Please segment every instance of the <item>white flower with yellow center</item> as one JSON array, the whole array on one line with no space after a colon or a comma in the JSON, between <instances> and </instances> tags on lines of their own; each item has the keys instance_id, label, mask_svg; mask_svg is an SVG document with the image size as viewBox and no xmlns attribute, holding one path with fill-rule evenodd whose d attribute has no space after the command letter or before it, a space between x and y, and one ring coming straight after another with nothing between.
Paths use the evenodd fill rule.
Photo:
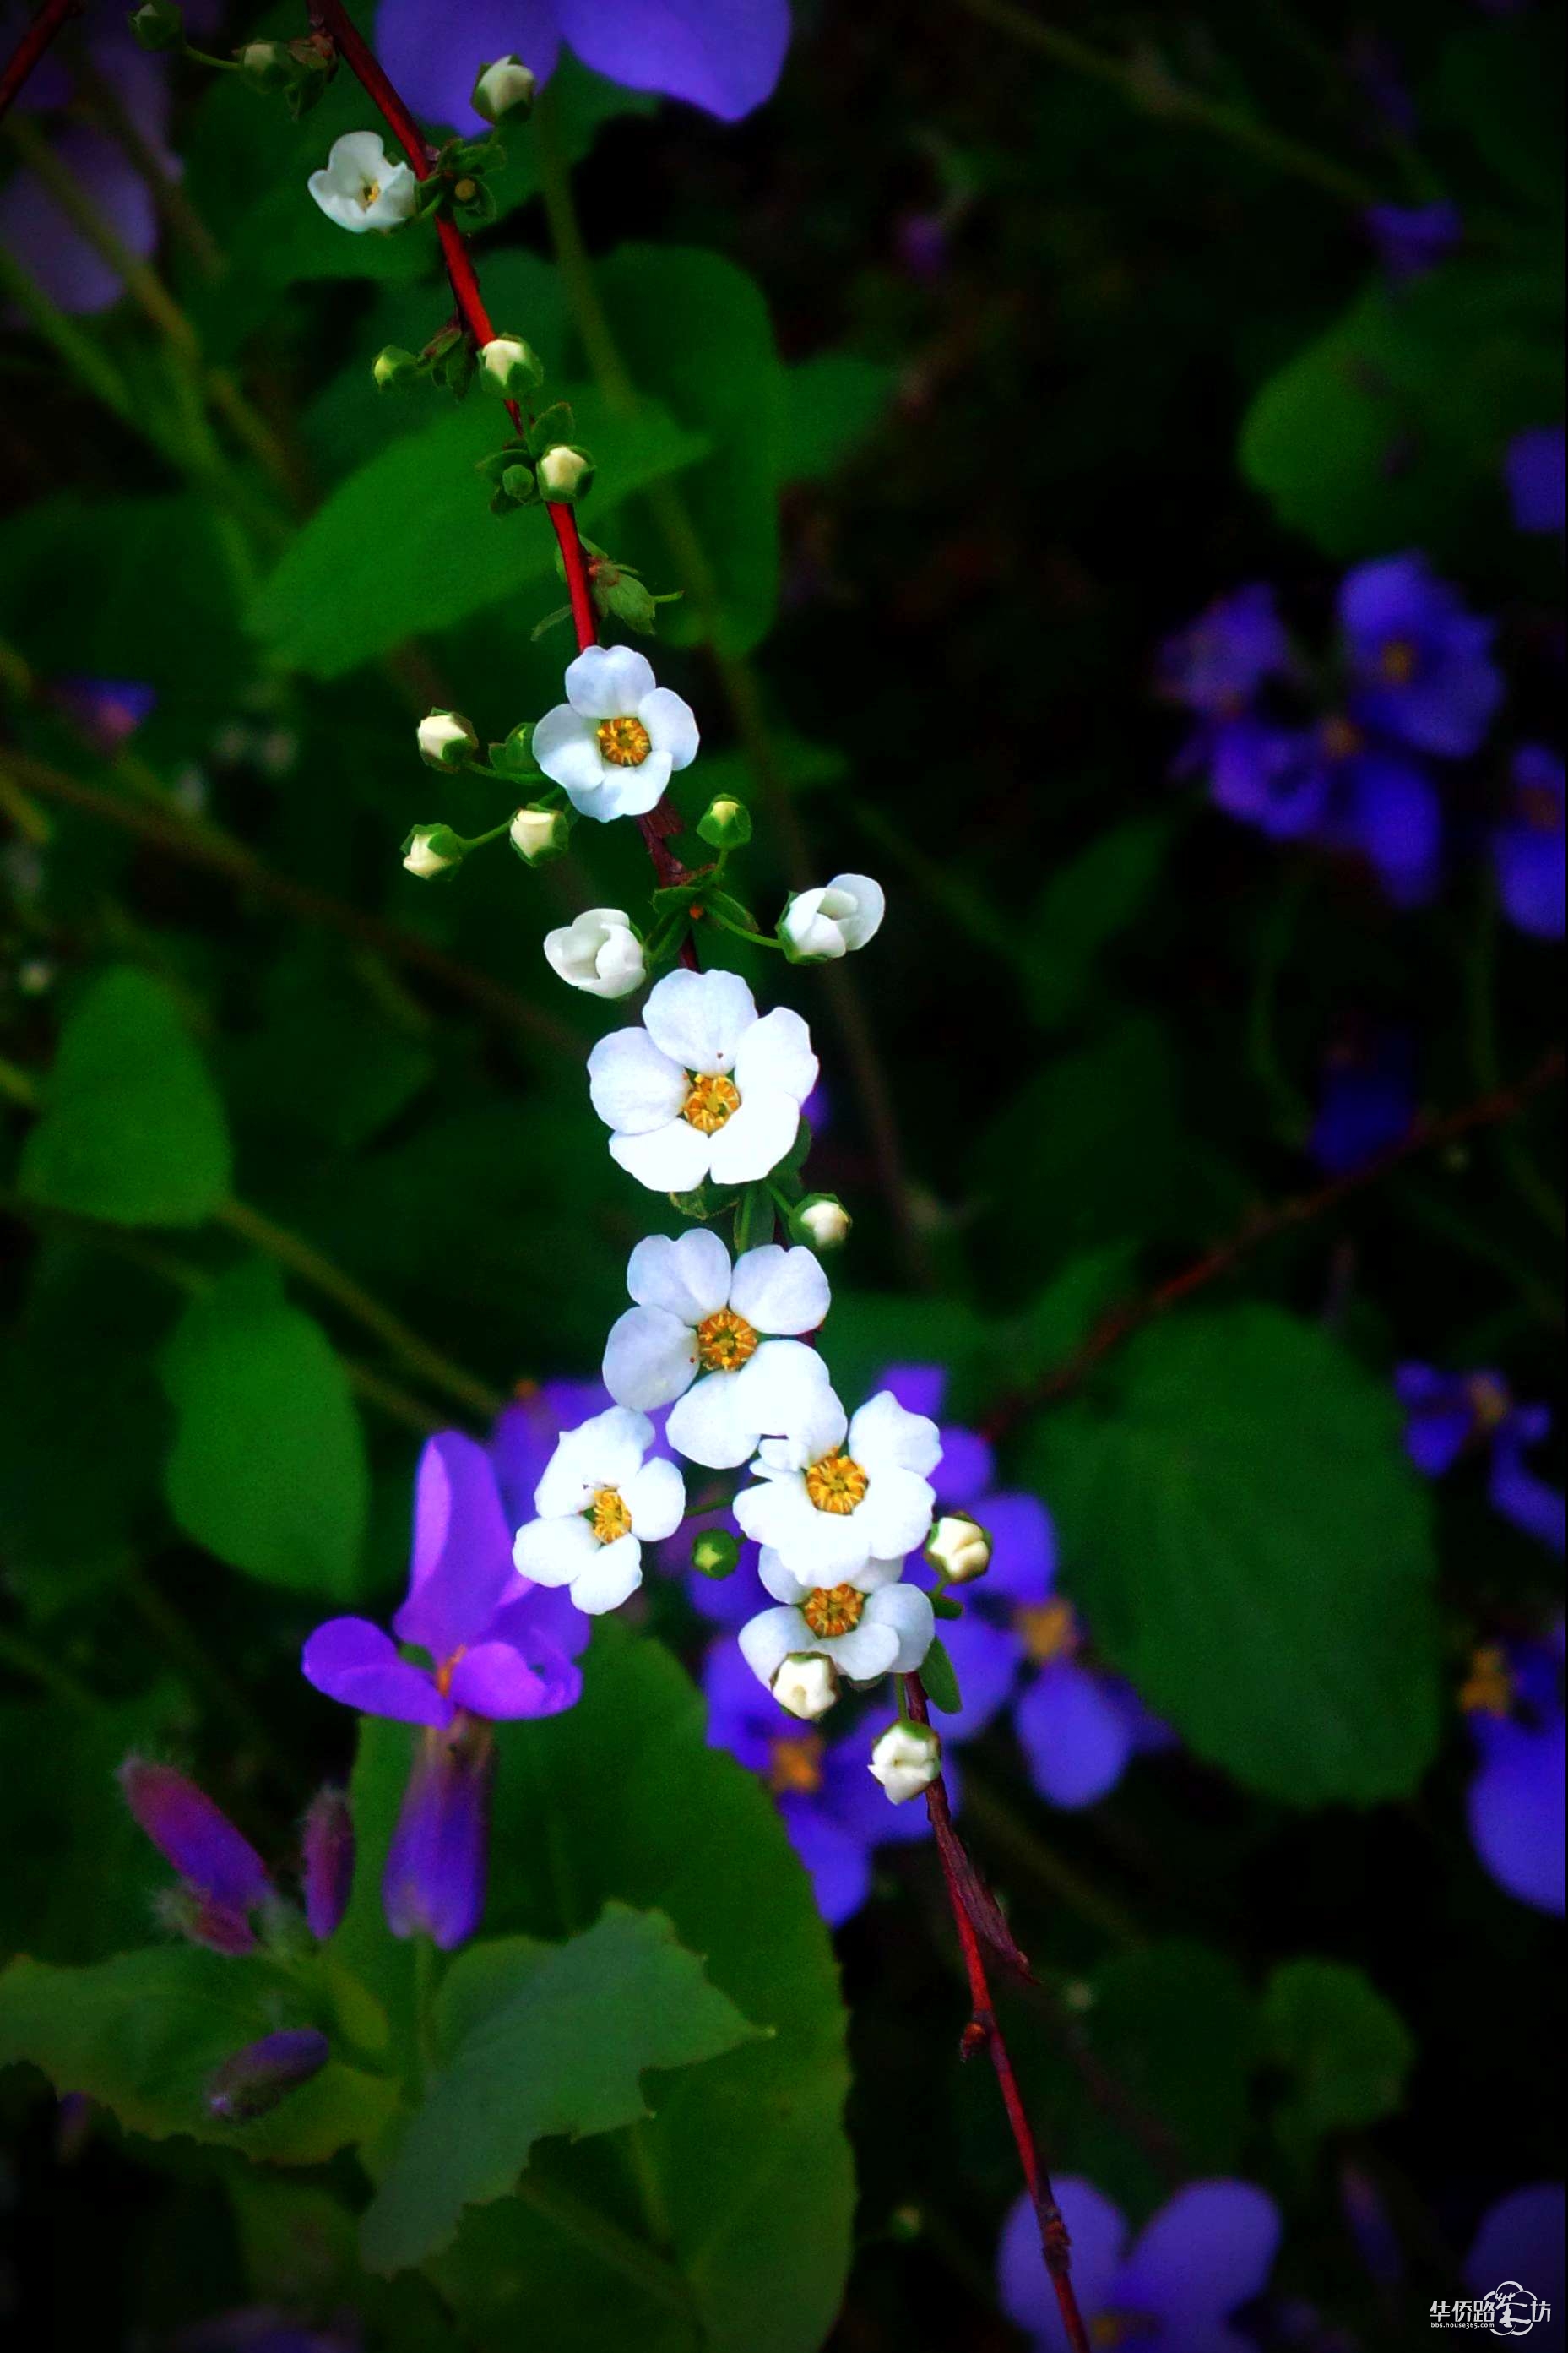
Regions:
<instances>
[{"instance_id":1,"label":"white flower with yellow center","mask_svg":"<svg viewBox=\"0 0 1568 2353\"><path fill-rule=\"evenodd\" d=\"M819 1327L830 1305L829 1285L812 1251L768 1244L745 1252L732 1264L724 1242L709 1228L694 1228L677 1238L649 1237L636 1247L627 1266L627 1289L636 1304L618 1319L608 1335L603 1367L605 1384L617 1403L647 1411L675 1402L667 1425L668 1440L679 1453L710 1469L732 1469L750 1459L763 1436L789 1429L801 1387L826 1383L822 1356L795 1336Z\"/></svg>"},{"instance_id":2,"label":"white flower with yellow center","mask_svg":"<svg viewBox=\"0 0 1568 2353\"><path fill-rule=\"evenodd\" d=\"M816 1082L818 1066L805 1020L785 1008L759 1018L751 990L737 974L720 970L700 973L680 968L661 978L646 999L642 1026L619 1029L600 1039L588 1058L591 1103L611 1131L609 1149L617 1163L648 1188L675 1194L692 1191L709 1178L721 1185L741 1185L762 1178L788 1153L795 1138L802 1103Z\"/></svg>"},{"instance_id":3,"label":"white flower with yellow center","mask_svg":"<svg viewBox=\"0 0 1568 2353\"><path fill-rule=\"evenodd\" d=\"M595 1616L620 1606L642 1582L641 1545L671 1536L686 1514L684 1481L676 1466L664 1459L644 1460L655 1432L646 1415L614 1406L563 1435L534 1492L538 1517L517 1531L513 1559L520 1573L539 1585L570 1588L575 1607Z\"/></svg>"},{"instance_id":4,"label":"white flower with yellow center","mask_svg":"<svg viewBox=\"0 0 1568 2353\"><path fill-rule=\"evenodd\" d=\"M795 1420L784 1436L765 1438L752 1468L756 1482L736 1495L733 1514L744 1533L776 1553L788 1574L814 1588L855 1581L877 1564L895 1564L923 1542L931 1524L935 1498L929 1476L942 1458L942 1445L935 1421L906 1410L890 1391L882 1391L860 1408L850 1422L832 1388L825 1384L799 1398Z\"/></svg>"},{"instance_id":5,"label":"white flower with yellow center","mask_svg":"<svg viewBox=\"0 0 1568 2353\"><path fill-rule=\"evenodd\" d=\"M353 233L394 229L413 216L417 202L418 182L407 162L390 162L378 133L365 131L343 134L332 143L327 164L309 176L308 190L328 218Z\"/></svg>"},{"instance_id":6,"label":"white flower with yellow center","mask_svg":"<svg viewBox=\"0 0 1568 2353\"><path fill-rule=\"evenodd\" d=\"M889 1672L913 1672L921 1665L934 1635L934 1617L928 1594L900 1582L901 1560L870 1560L850 1577L822 1586L793 1574L772 1549L764 1546L758 1564L762 1584L780 1606L757 1614L739 1630L741 1651L758 1679L773 1690L786 1662L814 1656L827 1660L836 1674L854 1683L868 1683Z\"/></svg>"},{"instance_id":7,"label":"white flower with yellow center","mask_svg":"<svg viewBox=\"0 0 1568 2353\"><path fill-rule=\"evenodd\" d=\"M686 768L696 756L700 738L694 712L679 695L658 685L647 657L628 647L591 647L574 658L563 674L567 701L546 712L534 727L530 748L540 769L564 791L579 812L605 823L623 815L643 816L657 807L673 771Z\"/></svg>"}]
</instances>

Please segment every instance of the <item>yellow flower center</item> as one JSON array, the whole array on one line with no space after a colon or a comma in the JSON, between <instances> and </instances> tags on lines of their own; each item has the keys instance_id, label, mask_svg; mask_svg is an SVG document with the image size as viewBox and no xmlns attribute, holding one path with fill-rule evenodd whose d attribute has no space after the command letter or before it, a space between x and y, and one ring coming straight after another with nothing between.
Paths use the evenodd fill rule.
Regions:
<instances>
[{"instance_id":1,"label":"yellow flower center","mask_svg":"<svg viewBox=\"0 0 1568 2353\"><path fill-rule=\"evenodd\" d=\"M1089 2335L1092 2345L1102 2353L1112 2353L1135 2339L1141 2340L1152 2333L1160 2333L1160 2323L1149 2315L1106 2308L1089 2321Z\"/></svg>"},{"instance_id":2,"label":"yellow flower center","mask_svg":"<svg viewBox=\"0 0 1568 2353\"><path fill-rule=\"evenodd\" d=\"M1071 1604L1059 1598L1041 1603L1023 1606L1015 1613L1014 1625L1030 1659L1042 1666L1072 1654L1078 1647L1079 1634Z\"/></svg>"},{"instance_id":3,"label":"yellow flower center","mask_svg":"<svg viewBox=\"0 0 1568 2353\"><path fill-rule=\"evenodd\" d=\"M818 1510L837 1515L847 1515L852 1513L866 1495L869 1477L858 1462L842 1451L825 1455L806 1469L804 1482L809 1501Z\"/></svg>"},{"instance_id":4,"label":"yellow flower center","mask_svg":"<svg viewBox=\"0 0 1568 2353\"><path fill-rule=\"evenodd\" d=\"M362 185L360 200L363 208L368 210L378 199L381 192L380 184L373 181L365 181Z\"/></svg>"},{"instance_id":5,"label":"yellow flower center","mask_svg":"<svg viewBox=\"0 0 1568 2353\"><path fill-rule=\"evenodd\" d=\"M476 192L476 184L472 178L465 177L456 182L453 192L455 199L460 203L467 203L471 201Z\"/></svg>"},{"instance_id":6,"label":"yellow flower center","mask_svg":"<svg viewBox=\"0 0 1568 2353\"><path fill-rule=\"evenodd\" d=\"M1417 649L1408 639L1394 639L1386 642L1380 650L1379 666L1382 676L1390 684L1401 686L1410 683L1417 669Z\"/></svg>"},{"instance_id":7,"label":"yellow flower center","mask_svg":"<svg viewBox=\"0 0 1568 2353\"><path fill-rule=\"evenodd\" d=\"M857 1628L864 1610L867 1596L849 1584L840 1584L831 1588L816 1588L808 1594L801 1606L802 1613L810 1630L819 1639L829 1639L847 1633Z\"/></svg>"},{"instance_id":8,"label":"yellow flower center","mask_svg":"<svg viewBox=\"0 0 1568 2353\"><path fill-rule=\"evenodd\" d=\"M436 1687L444 1698L449 1694L450 1684L457 1666L465 1654L468 1645L462 1644L447 1659L438 1664L435 1672Z\"/></svg>"},{"instance_id":9,"label":"yellow flower center","mask_svg":"<svg viewBox=\"0 0 1568 2353\"><path fill-rule=\"evenodd\" d=\"M586 1514L595 1536L601 1544L607 1545L630 1533L632 1525L630 1512L624 1499L615 1487L605 1487L596 1493Z\"/></svg>"},{"instance_id":10,"label":"yellow flower center","mask_svg":"<svg viewBox=\"0 0 1568 2353\"><path fill-rule=\"evenodd\" d=\"M1342 715L1333 715L1325 721L1321 731L1321 741L1324 755L1331 760L1344 760L1355 755L1363 747L1363 739L1358 726Z\"/></svg>"},{"instance_id":11,"label":"yellow flower center","mask_svg":"<svg viewBox=\"0 0 1568 2353\"><path fill-rule=\"evenodd\" d=\"M777 1794L814 1795L821 1787L823 1779L821 1760L825 1745L820 1736L811 1733L776 1736L770 1743L769 1787Z\"/></svg>"},{"instance_id":12,"label":"yellow flower center","mask_svg":"<svg viewBox=\"0 0 1568 2353\"><path fill-rule=\"evenodd\" d=\"M648 732L639 720L632 716L622 716L604 720L597 727L596 737L602 755L611 765L623 767L639 766L648 756L652 747Z\"/></svg>"},{"instance_id":13,"label":"yellow flower center","mask_svg":"<svg viewBox=\"0 0 1568 2353\"><path fill-rule=\"evenodd\" d=\"M690 1091L682 1108L681 1116L701 1133L710 1134L721 1127L740 1106L741 1097L732 1082L723 1074L700 1074L693 1077Z\"/></svg>"},{"instance_id":14,"label":"yellow flower center","mask_svg":"<svg viewBox=\"0 0 1568 2353\"><path fill-rule=\"evenodd\" d=\"M1479 1431L1489 1434L1506 1420L1511 1409L1511 1398L1506 1387L1492 1376L1479 1375L1468 1383L1467 1396Z\"/></svg>"},{"instance_id":15,"label":"yellow flower center","mask_svg":"<svg viewBox=\"0 0 1568 2353\"><path fill-rule=\"evenodd\" d=\"M710 1372L731 1372L738 1370L754 1354L759 1338L752 1325L728 1307L711 1314L697 1326L695 1335L700 1365Z\"/></svg>"},{"instance_id":16,"label":"yellow flower center","mask_svg":"<svg viewBox=\"0 0 1568 2353\"><path fill-rule=\"evenodd\" d=\"M1510 1715L1514 1696L1513 1680L1502 1646L1486 1643L1474 1650L1466 1678L1458 1694L1458 1706L1467 1713L1482 1713L1500 1718Z\"/></svg>"}]
</instances>

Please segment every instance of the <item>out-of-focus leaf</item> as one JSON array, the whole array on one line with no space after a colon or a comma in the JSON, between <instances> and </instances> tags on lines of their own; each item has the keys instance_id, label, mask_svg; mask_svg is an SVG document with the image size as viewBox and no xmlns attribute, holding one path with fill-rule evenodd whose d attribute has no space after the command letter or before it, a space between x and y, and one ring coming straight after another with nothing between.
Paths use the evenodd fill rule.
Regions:
<instances>
[{"instance_id":1,"label":"out-of-focus leaf","mask_svg":"<svg viewBox=\"0 0 1568 2353\"><path fill-rule=\"evenodd\" d=\"M784 484L825 477L855 455L875 432L897 387L896 369L848 353L824 353L784 370L777 479Z\"/></svg>"},{"instance_id":2,"label":"out-of-focus leaf","mask_svg":"<svg viewBox=\"0 0 1568 2353\"><path fill-rule=\"evenodd\" d=\"M1416 2046L1399 2015L1360 1969L1336 1962L1304 1957L1276 1968L1263 1996L1261 2024L1265 2056L1286 2078L1285 2093L1274 2113L1274 2127L1283 2146L1300 2158L1309 2158L1318 2140L1328 2131L1365 2127L1399 2110Z\"/></svg>"},{"instance_id":3,"label":"out-of-focus leaf","mask_svg":"<svg viewBox=\"0 0 1568 2353\"><path fill-rule=\"evenodd\" d=\"M184 1532L236 1568L331 1603L358 1591L369 1487L363 1438L342 1364L318 1324L286 1300L276 1270L258 1261L239 1267L188 1308L163 1357L163 1376L178 1420L165 1476L169 1506Z\"/></svg>"},{"instance_id":4,"label":"out-of-focus leaf","mask_svg":"<svg viewBox=\"0 0 1568 2353\"><path fill-rule=\"evenodd\" d=\"M1268 1307L1247 1306L1153 1326L1128 1345L1110 1405L1081 1403L1042 1420L1029 1459L1065 1537L1069 1579L1107 1655L1199 1753L1251 1788L1291 1804L1371 1803L1407 1792L1429 1763L1437 1740L1439 1662L1429 1496L1403 1452L1400 1415L1390 1393L1326 1333Z\"/></svg>"},{"instance_id":5,"label":"out-of-focus leaf","mask_svg":"<svg viewBox=\"0 0 1568 2353\"><path fill-rule=\"evenodd\" d=\"M19 1187L29 1198L77 1214L129 1225L183 1225L201 1222L226 1195L232 1172L224 1108L173 996L159 981L133 967L121 965L102 975L79 1000L66 1025L43 1096L43 1112L24 1149Z\"/></svg>"},{"instance_id":6,"label":"out-of-focus leaf","mask_svg":"<svg viewBox=\"0 0 1568 2353\"><path fill-rule=\"evenodd\" d=\"M1136 818L1097 836L1088 848L1051 876L1020 930L1026 948L1018 960L1026 1001L1035 1018L1046 1026L1057 1026L1077 1012L1096 977L1099 959L1107 944L1136 920L1157 882L1173 829L1173 819L1163 815Z\"/></svg>"},{"instance_id":7,"label":"out-of-focus leaf","mask_svg":"<svg viewBox=\"0 0 1568 2353\"><path fill-rule=\"evenodd\" d=\"M1465 132L1505 187L1532 203L1551 208L1554 220L1561 221L1564 164L1563 135L1563 36L1562 19L1550 11L1511 12L1509 23L1463 25L1445 40L1430 102L1422 111L1436 123Z\"/></svg>"}]
</instances>

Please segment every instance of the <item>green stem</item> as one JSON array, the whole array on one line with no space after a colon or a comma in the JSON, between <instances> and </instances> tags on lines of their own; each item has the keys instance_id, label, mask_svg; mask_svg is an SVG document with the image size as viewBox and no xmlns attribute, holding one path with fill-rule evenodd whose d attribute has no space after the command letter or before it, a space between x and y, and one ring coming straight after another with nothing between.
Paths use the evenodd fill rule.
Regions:
<instances>
[{"instance_id":1,"label":"green stem","mask_svg":"<svg viewBox=\"0 0 1568 2353\"><path fill-rule=\"evenodd\" d=\"M76 377L106 407L133 431L147 432L119 373L99 344L54 305L5 247L0 243L0 290L14 302Z\"/></svg>"},{"instance_id":2,"label":"green stem","mask_svg":"<svg viewBox=\"0 0 1568 2353\"><path fill-rule=\"evenodd\" d=\"M527 2206L658 2304L689 2323L693 2322L691 2291L680 2273L647 2245L554 2183L546 2185L532 2168L522 2175L514 2194Z\"/></svg>"},{"instance_id":3,"label":"green stem","mask_svg":"<svg viewBox=\"0 0 1568 2353\"><path fill-rule=\"evenodd\" d=\"M53 1697L82 1713L95 1714L100 1704L93 1693L28 1639L8 1628L0 1628L0 1661L31 1678Z\"/></svg>"},{"instance_id":4,"label":"green stem","mask_svg":"<svg viewBox=\"0 0 1568 2353\"><path fill-rule=\"evenodd\" d=\"M99 69L86 47L79 44L71 63L76 81L149 189L160 216L184 247L205 277L212 280L222 274L226 265L220 248L178 179L171 175L160 149L147 138L125 105L113 81Z\"/></svg>"},{"instance_id":5,"label":"green stem","mask_svg":"<svg viewBox=\"0 0 1568 2353\"><path fill-rule=\"evenodd\" d=\"M437 2073L438 2062L435 2016L436 1976L436 1948L429 1936L417 1932L413 1940L415 1988L416 2060L420 2094L426 2094Z\"/></svg>"},{"instance_id":6,"label":"green stem","mask_svg":"<svg viewBox=\"0 0 1568 2353\"><path fill-rule=\"evenodd\" d=\"M775 937L761 934L729 918L709 903L704 903L702 909L703 918L729 934L749 943L777 953L783 953L781 943Z\"/></svg>"},{"instance_id":7,"label":"green stem","mask_svg":"<svg viewBox=\"0 0 1568 2353\"><path fill-rule=\"evenodd\" d=\"M296 1767L276 1745L269 1728L243 1689L212 1654L179 1610L134 1561L126 1561L120 1571L119 1584L160 1644L198 1694L206 1698L220 1719L240 1728L281 1781L293 1782Z\"/></svg>"}]
</instances>

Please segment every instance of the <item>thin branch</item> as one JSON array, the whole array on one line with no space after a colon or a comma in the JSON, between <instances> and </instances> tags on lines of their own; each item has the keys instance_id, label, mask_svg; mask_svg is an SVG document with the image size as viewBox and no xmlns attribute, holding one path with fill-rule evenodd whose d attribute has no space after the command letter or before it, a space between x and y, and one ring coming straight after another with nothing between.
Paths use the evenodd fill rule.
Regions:
<instances>
[{"instance_id":1,"label":"thin branch","mask_svg":"<svg viewBox=\"0 0 1568 2353\"><path fill-rule=\"evenodd\" d=\"M69 19L79 13L83 0L45 0L0 73L0 121L4 119L47 50Z\"/></svg>"}]
</instances>

